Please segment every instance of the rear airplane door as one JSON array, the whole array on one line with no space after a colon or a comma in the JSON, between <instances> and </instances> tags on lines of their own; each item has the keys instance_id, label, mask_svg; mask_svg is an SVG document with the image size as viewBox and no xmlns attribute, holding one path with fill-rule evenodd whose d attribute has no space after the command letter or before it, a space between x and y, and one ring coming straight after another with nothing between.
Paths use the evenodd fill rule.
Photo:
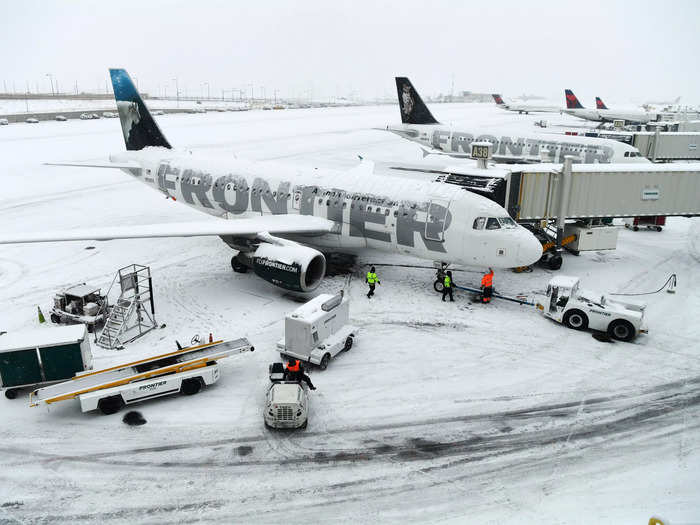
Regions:
<instances>
[{"instance_id":1,"label":"rear airplane door","mask_svg":"<svg viewBox=\"0 0 700 525\"><path fill-rule=\"evenodd\" d=\"M444 241L444 237L445 223L449 206L449 201L441 199L431 199L426 216L425 225L425 238L430 240L442 242Z\"/></svg>"}]
</instances>

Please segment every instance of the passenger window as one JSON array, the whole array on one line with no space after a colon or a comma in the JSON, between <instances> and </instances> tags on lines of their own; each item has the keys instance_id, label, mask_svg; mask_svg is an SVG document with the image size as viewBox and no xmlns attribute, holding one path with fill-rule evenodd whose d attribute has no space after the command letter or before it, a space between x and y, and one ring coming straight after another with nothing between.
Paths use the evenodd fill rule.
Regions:
<instances>
[{"instance_id":1,"label":"passenger window","mask_svg":"<svg viewBox=\"0 0 700 525\"><path fill-rule=\"evenodd\" d=\"M478 230L482 230L484 227L486 220L484 217L479 217L474 220L473 227L473 229Z\"/></svg>"},{"instance_id":2,"label":"passenger window","mask_svg":"<svg viewBox=\"0 0 700 525\"><path fill-rule=\"evenodd\" d=\"M318 343L318 334L317 332L313 332L312 334L312 338L314 343Z\"/></svg>"},{"instance_id":3,"label":"passenger window","mask_svg":"<svg viewBox=\"0 0 700 525\"><path fill-rule=\"evenodd\" d=\"M500 225L498 219L494 218L488 218L486 225L486 230L491 230L500 229Z\"/></svg>"}]
</instances>

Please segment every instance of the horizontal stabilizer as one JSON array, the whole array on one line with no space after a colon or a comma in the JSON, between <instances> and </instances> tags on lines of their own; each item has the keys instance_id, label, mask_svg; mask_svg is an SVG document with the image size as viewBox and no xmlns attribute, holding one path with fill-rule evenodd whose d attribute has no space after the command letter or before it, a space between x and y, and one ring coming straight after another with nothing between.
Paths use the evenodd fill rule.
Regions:
<instances>
[{"instance_id":1,"label":"horizontal stabilizer","mask_svg":"<svg viewBox=\"0 0 700 525\"><path fill-rule=\"evenodd\" d=\"M0 244L10 244L65 241L103 241L117 239L132 239L209 236L236 236L253 238L260 233L265 232L272 234L322 234L330 232L335 224L325 218L301 215L271 215L252 218L230 219L232 220L219 219L191 222L108 227L99 227L59 231L21 233L8 235L3 233L0 237Z\"/></svg>"}]
</instances>

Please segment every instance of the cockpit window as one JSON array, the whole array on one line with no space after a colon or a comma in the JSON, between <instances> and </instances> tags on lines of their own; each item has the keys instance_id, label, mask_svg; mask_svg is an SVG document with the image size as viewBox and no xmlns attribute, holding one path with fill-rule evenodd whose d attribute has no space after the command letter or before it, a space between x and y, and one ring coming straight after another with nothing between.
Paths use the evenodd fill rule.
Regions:
<instances>
[{"instance_id":1,"label":"cockpit window","mask_svg":"<svg viewBox=\"0 0 700 525\"><path fill-rule=\"evenodd\" d=\"M486 218L484 217L479 217L474 220L473 227L473 229L478 230L480 230L484 228L486 222Z\"/></svg>"},{"instance_id":2,"label":"cockpit window","mask_svg":"<svg viewBox=\"0 0 700 525\"><path fill-rule=\"evenodd\" d=\"M499 218L500 225L504 228L516 228L517 224L509 217L503 217Z\"/></svg>"},{"instance_id":3,"label":"cockpit window","mask_svg":"<svg viewBox=\"0 0 700 525\"><path fill-rule=\"evenodd\" d=\"M495 218L489 218L487 219L486 228L487 230L491 230L500 229L499 219Z\"/></svg>"}]
</instances>

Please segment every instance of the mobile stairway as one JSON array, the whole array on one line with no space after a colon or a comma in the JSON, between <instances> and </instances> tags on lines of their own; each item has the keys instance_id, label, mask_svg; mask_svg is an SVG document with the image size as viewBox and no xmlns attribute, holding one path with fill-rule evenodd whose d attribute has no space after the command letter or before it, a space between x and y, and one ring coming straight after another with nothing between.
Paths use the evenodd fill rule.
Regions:
<instances>
[{"instance_id":1,"label":"mobile stairway","mask_svg":"<svg viewBox=\"0 0 700 525\"><path fill-rule=\"evenodd\" d=\"M133 264L120 269L115 276L107 293L107 297L118 280L121 294L108 313L107 318L102 331L96 339L96 345L106 349L120 349L127 343L132 341L157 327L156 321L152 288L152 281L149 267L136 264Z\"/></svg>"}]
</instances>

